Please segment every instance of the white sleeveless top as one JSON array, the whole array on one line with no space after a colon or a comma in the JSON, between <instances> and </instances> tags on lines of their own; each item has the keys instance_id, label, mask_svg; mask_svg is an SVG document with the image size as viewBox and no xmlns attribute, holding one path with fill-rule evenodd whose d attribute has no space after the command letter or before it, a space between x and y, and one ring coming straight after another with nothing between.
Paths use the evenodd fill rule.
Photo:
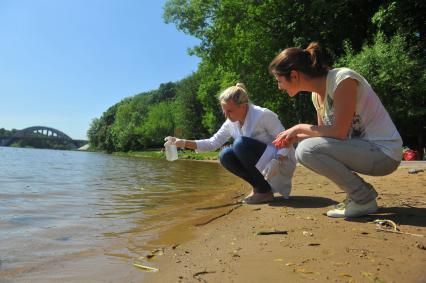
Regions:
<instances>
[{"instance_id":1,"label":"white sleeveless top","mask_svg":"<svg viewBox=\"0 0 426 283\"><path fill-rule=\"evenodd\" d=\"M320 105L319 100L319 95L316 93L312 93L312 101L320 117L325 125L329 125L333 124L334 118L334 107L333 105L334 93L339 83L348 78L355 79L358 83L356 108L351 127L348 134L348 139L357 138L370 141L377 145L384 153L396 161L400 161L402 157L402 139L390 117L380 100L366 79L359 74L352 70L347 68L337 68L329 71L327 75L326 92L326 96L324 100L324 105Z\"/></svg>"}]
</instances>

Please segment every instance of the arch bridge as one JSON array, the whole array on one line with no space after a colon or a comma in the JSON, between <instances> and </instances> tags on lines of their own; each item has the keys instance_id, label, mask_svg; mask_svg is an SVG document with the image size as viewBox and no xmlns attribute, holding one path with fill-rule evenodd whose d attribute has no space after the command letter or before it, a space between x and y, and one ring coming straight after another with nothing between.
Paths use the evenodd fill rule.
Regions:
<instances>
[{"instance_id":1,"label":"arch bridge","mask_svg":"<svg viewBox=\"0 0 426 283\"><path fill-rule=\"evenodd\" d=\"M44 126L33 126L17 131L12 136L0 138L0 145L5 146L9 146L15 141L21 139L47 139L54 140L60 142L64 142L69 144L73 147L78 148L88 143L88 141L84 140L74 140L63 132L53 128Z\"/></svg>"}]
</instances>

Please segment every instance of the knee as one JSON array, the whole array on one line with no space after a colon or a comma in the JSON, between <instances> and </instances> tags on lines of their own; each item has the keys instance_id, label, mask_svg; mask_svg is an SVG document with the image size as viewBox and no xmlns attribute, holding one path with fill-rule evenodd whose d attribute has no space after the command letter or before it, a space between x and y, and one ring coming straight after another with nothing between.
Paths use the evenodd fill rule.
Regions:
<instances>
[{"instance_id":1,"label":"knee","mask_svg":"<svg viewBox=\"0 0 426 283\"><path fill-rule=\"evenodd\" d=\"M243 153L248 146L248 145L250 142L251 138L243 136L242 136L238 138L233 142L233 143L232 147L235 153Z\"/></svg>"},{"instance_id":2,"label":"knee","mask_svg":"<svg viewBox=\"0 0 426 283\"><path fill-rule=\"evenodd\" d=\"M250 138L243 136L241 136L234 140L233 144L233 148L240 148L245 146Z\"/></svg>"},{"instance_id":3,"label":"knee","mask_svg":"<svg viewBox=\"0 0 426 283\"><path fill-rule=\"evenodd\" d=\"M313 155L315 155L316 149L316 144L317 146L319 141L320 143L321 138L309 138L300 142L297 146L295 153L296 160L300 163L305 165L310 160Z\"/></svg>"},{"instance_id":4,"label":"knee","mask_svg":"<svg viewBox=\"0 0 426 283\"><path fill-rule=\"evenodd\" d=\"M233 159L234 155L233 149L228 147L221 150L221 151L219 155L219 159L221 164L224 166L228 165Z\"/></svg>"}]
</instances>

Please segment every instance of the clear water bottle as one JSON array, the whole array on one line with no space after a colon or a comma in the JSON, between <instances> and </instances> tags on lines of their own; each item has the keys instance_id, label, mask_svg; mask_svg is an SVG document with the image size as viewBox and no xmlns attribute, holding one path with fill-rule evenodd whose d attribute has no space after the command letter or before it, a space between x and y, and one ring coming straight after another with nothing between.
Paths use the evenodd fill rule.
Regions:
<instances>
[{"instance_id":1,"label":"clear water bottle","mask_svg":"<svg viewBox=\"0 0 426 283\"><path fill-rule=\"evenodd\" d=\"M169 140L165 143L165 149L166 159L169 161L173 161L178 159L178 156L177 149L176 145Z\"/></svg>"}]
</instances>

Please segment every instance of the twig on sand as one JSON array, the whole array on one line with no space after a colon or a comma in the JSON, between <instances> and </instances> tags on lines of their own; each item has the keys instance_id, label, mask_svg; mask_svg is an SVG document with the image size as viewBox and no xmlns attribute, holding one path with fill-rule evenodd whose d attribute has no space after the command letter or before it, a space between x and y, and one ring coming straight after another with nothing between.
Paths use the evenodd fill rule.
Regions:
<instances>
[{"instance_id":1,"label":"twig on sand","mask_svg":"<svg viewBox=\"0 0 426 283\"><path fill-rule=\"evenodd\" d=\"M196 210L209 210L214 209L221 208L229 206L233 206L240 205L243 203L240 201L236 201L238 202L229 203L221 205L216 206L204 207L200 208L196 208Z\"/></svg>"},{"instance_id":2,"label":"twig on sand","mask_svg":"<svg viewBox=\"0 0 426 283\"><path fill-rule=\"evenodd\" d=\"M194 277L205 274L214 273L216 272L214 271L200 271L202 272L197 272L193 274L193 278Z\"/></svg>"},{"instance_id":3,"label":"twig on sand","mask_svg":"<svg viewBox=\"0 0 426 283\"><path fill-rule=\"evenodd\" d=\"M245 193L240 193L233 197L235 199L241 198L240 197L245 195Z\"/></svg>"},{"instance_id":4,"label":"twig on sand","mask_svg":"<svg viewBox=\"0 0 426 283\"><path fill-rule=\"evenodd\" d=\"M372 222L376 223L376 229L379 231L394 233L399 234L403 234L413 236L421 237L425 237L425 236L420 234L416 234L405 232L400 231L395 222L391 220L385 219L376 219L376 220Z\"/></svg>"},{"instance_id":5,"label":"twig on sand","mask_svg":"<svg viewBox=\"0 0 426 283\"><path fill-rule=\"evenodd\" d=\"M236 206L231 209L227 212L213 218L212 218L207 221L202 223L196 224L193 226L203 226L210 223L215 220L221 217L228 215L233 211L238 208L242 206L242 204L237 204Z\"/></svg>"},{"instance_id":6,"label":"twig on sand","mask_svg":"<svg viewBox=\"0 0 426 283\"><path fill-rule=\"evenodd\" d=\"M160 270L157 268L151 267L136 263L133 263L133 266L137 267L146 271L152 272L156 272Z\"/></svg>"},{"instance_id":7,"label":"twig on sand","mask_svg":"<svg viewBox=\"0 0 426 283\"><path fill-rule=\"evenodd\" d=\"M203 271L199 272L195 272L197 273L193 274L193 278L197 279L200 283L202 281L204 282L208 282L205 279L198 277L200 275L212 273L215 273L215 271Z\"/></svg>"},{"instance_id":8,"label":"twig on sand","mask_svg":"<svg viewBox=\"0 0 426 283\"><path fill-rule=\"evenodd\" d=\"M405 232L399 231L388 230L380 228L377 228L378 231L389 232L398 234L402 234L414 236L421 237L425 237L425 236L421 234L417 234Z\"/></svg>"},{"instance_id":9,"label":"twig on sand","mask_svg":"<svg viewBox=\"0 0 426 283\"><path fill-rule=\"evenodd\" d=\"M288 231L282 231L276 230L274 231L260 231L255 234L258 235L266 235L281 234L288 234Z\"/></svg>"}]
</instances>

